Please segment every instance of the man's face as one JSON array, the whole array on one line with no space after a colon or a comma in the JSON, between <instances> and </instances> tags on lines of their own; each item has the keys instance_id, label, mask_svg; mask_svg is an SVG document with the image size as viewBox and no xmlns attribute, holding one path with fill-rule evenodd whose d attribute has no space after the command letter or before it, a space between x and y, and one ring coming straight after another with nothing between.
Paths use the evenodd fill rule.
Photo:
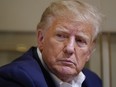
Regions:
<instances>
[{"instance_id":1,"label":"man's face","mask_svg":"<svg viewBox=\"0 0 116 87\"><path fill-rule=\"evenodd\" d=\"M44 35L43 38L38 40L41 45L40 50L41 50L43 59L45 63L51 72L53 73L62 80L67 81L65 80L69 81L80 72L83 68L86 62L88 61L91 54L92 40L93 32L92 28L89 24L85 24L81 22L70 22L63 20L64 21L58 20L57 19L50 27L43 35ZM40 36L42 35L37 35Z\"/></svg>"}]
</instances>

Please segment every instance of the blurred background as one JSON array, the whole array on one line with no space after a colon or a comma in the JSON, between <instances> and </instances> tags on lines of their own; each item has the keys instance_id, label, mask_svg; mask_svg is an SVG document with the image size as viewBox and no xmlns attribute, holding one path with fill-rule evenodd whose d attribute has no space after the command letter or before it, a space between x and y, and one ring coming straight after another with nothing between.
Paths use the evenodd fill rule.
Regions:
<instances>
[{"instance_id":1,"label":"blurred background","mask_svg":"<svg viewBox=\"0 0 116 87\"><path fill-rule=\"evenodd\" d=\"M10 62L15 59L21 55L26 51L32 46L36 46L36 26L38 23L41 17L41 15L44 10L49 4L52 1L58 1L56 0L0 0L0 66L4 65ZM95 6L105 15L102 26L101 25L102 33L98 39L95 53L93 54L91 59L86 66L95 72L101 77L103 81L104 87L115 87L116 85L116 74L115 76L116 70L116 62L115 64L116 58L116 17L115 19L116 13L116 0L83 0Z\"/></svg>"}]
</instances>

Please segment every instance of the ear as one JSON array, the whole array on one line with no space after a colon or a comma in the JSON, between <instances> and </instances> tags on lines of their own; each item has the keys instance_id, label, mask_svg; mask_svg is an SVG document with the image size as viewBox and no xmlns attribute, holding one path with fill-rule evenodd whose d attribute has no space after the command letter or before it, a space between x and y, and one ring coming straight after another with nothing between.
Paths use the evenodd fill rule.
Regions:
<instances>
[{"instance_id":1,"label":"ear","mask_svg":"<svg viewBox=\"0 0 116 87\"><path fill-rule=\"evenodd\" d=\"M41 51L43 48L43 42L44 38L43 31L42 30L38 30L37 35L38 46Z\"/></svg>"}]
</instances>

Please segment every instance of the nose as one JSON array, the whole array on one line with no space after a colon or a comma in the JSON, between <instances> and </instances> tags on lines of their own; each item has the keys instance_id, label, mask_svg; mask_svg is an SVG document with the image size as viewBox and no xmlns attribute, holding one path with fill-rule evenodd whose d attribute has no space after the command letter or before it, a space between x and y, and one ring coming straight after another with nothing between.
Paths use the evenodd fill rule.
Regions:
<instances>
[{"instance_id":1,"label":"nose","mask_svg":"<svg viewBox=\"0 0 116 87\"><path fill-rule=\"evenodd\" d=\"M71 37L69 41L66 43L65 52L70 55L72 55L74 52L75 46L74 45L75 41L74 37Z\"/></svg>"}]
</instances>

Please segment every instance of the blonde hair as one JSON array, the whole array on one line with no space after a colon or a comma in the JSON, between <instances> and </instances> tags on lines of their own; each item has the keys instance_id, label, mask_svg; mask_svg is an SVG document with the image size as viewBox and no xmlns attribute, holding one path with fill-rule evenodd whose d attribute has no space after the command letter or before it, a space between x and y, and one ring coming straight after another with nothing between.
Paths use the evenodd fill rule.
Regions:
<instances>
[{"instance_id":1,"label":"blonde hair","mask_svg":"<svg viewBox=\"0 0 116 87\"><path fill-rule=\"evenodd\" d=\"M90 5L84 2L81 2L77 0L63 0L59 1L51 3L51 5L47 8L46 9L43 14L39 24L37 25L37 29L48 29L48 27L52 24L53 20L53 19L57 18L61 18L59 17L66 19L72 20L81 21L87 22L91 24L95 30L95 34L94 38L96 38L99 32L99 29L101 21L101 14L94 8Z\"/></svg>"}]
</instances>

